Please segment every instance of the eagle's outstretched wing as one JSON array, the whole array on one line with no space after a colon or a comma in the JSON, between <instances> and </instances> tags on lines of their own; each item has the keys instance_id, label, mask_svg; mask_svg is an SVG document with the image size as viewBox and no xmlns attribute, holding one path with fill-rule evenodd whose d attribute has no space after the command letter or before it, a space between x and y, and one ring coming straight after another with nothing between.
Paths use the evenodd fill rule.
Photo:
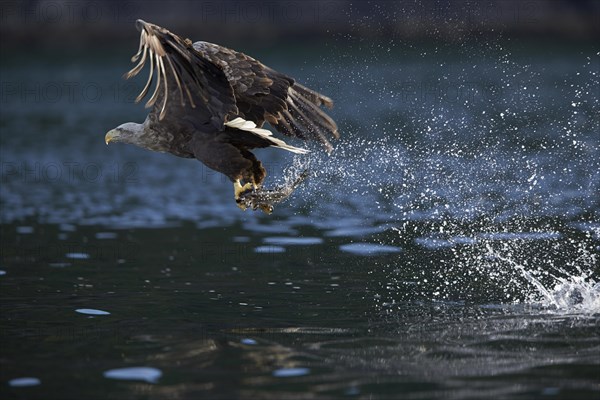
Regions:
<instances>
[{"instance_id":1,"label":"eagle's outstretched wing","mask_svg":"<svg viewBox=\"0 0 600 400\"><path fill-rule=\"evenodd\" d=\"M155 90L146 104L147 107L155 106L152 112L160 122L167 116L173 121L184 116L188 119L197 119L199 124L211 123L218 130L222 129L224 123L238 115L235 96L228 79L220 67L208 60L195 50L190 40L182 38L159 26L137 19L136 26L141 31L139 51L132 58L133 63L139 60L137 65L125 75L126 79L140 73L146 62L150 62L150 73L146 85L136 99L136 103L147 95L152 82L156 78ZM192 113L186 106L196 109Z\"/></svg>"},{"instance_id":2,"label":"eagle's outstretched wing","mask_svg":"<svg viewBox=\"0 0 600 400\"><path fill-rule=\"evenodd\" d=\"M332 148L329 139L339 137L335 122L320 109L321 104L332 108L333 102L329 98L297 83L291 78L268 67L257 60L244 54L215 44L204 42L196 42L193 46L200 53L215 64L221 67L233 89L237 106L241 116L256 123L260 128L266 120L279 131L287 135L304 139L312 139L321 142L330 152Z\"/></svg>"}]
</instances>

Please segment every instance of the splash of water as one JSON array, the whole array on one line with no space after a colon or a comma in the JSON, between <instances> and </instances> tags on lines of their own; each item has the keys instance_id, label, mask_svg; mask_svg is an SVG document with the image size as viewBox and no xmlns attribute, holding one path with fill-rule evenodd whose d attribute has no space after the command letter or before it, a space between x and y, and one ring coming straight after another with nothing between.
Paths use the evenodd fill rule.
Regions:
<instances>
[{"instance_id":1,"label":"splash of water","mask_svg":"<svg viewBox=\"0 0 600 400\"><path fill-rule=\"evenodd\" d=\"M360 101L348 105L357 117L341 126L343 142L329 158L311 154L310 165L317 175L303 195L307 199L312 215L333 226L349 214L355 216L363 227L396 226L402 235L395 238L382 238L382 243L424 247L427 253L389 263L394 272L381 285L388 297L381 302L426 300L524 303L562 312L598 312L597 253L597 238L582 239L583 227L573 234L571 223L597 220L598 161L597 118L592 117L600 104L597 93L598 75L594 67L600 52L581 57L578 62L545 69L535 67L538 60L512 56L509 50L498 44L497 53L480 56L476 48L465 47L464 61L438 71L442 82L452 82L468 96L451 103L443 96L399 96L382 76L402 78L394 65L393 71L381 66L368 85L370 92L379 96L376 107ZM427 83L429 78L405 67L403 72ZM413 94L411 85L400 86L401 94ZM386 115L391 109L398 118Z\"/></svg>"},{"instance_id":2,"label":"splash of water","mask_svg":"<svg viewBox=\"0 0 600 400\"><path fill-rule=\"evenodd\" d=\"M561 268L556 268L563 276L547 273L551 279L551 283L545 283L539 279L526 267L512 259L499 253L489 243L485 246L491 256L503 262L523 277L535 290L528 297L527 302L535 306L563 313L600 313L600 282L596 282L591 271L584 271L578 267L578 274L571 273ZM595 262L595 255L590 255L591 261Z\"/></svg>"}]
</instances>

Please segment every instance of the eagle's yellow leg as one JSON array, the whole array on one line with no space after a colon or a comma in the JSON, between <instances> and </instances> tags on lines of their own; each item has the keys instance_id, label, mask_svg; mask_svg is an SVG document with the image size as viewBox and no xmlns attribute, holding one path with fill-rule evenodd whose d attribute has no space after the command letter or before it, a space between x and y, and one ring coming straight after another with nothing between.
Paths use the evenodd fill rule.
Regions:
<instances>
[{"instance_id":1,"label":"eagle's yellow leg","mask_svg":"<svg viewBox=\"0 0 600 400\"><path fill-rule=\"evenodd\" d=\"M234 196L236 200L239 199L240 195L244 192L251 189L252 188L256 188L256 186L251 183L246 183L246 184L242 186L240 182L240 180L237 180L233 183L234 187Z\"/></svg>"},{"instance_id":2,"label":"eagle's yellow leg","mask_svg":"<svg viewBox=\"0 0 600 400\"><path fill-rule=\"evenodd\" d=\"M253 188L256 189L256 185L252 183L247 183L242 186L239 179L233 182L234 190L234 197L239 208L240 208L245 211L246 207L243 203L237 201L240 197L242 193Z\"/></svg>"}]
</instances>

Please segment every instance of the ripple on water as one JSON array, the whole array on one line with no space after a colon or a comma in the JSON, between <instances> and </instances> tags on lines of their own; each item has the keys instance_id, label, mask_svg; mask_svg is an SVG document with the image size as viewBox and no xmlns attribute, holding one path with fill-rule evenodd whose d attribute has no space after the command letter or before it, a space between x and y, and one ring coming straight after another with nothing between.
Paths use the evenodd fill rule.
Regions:
<instances>
[{"instance_id":1,"label":"ripple on water","mask_svg":"<svg viewBox=\"0 0 600 400\"><path fill-rule=\"evenodd\" d=\"M305 368L299 367L301 368L284 368L278 369L273 371L272 375L276 377L295 377L300 376L307 375L311 372L309 368Z\"/></svg>"},{"instance_id":2,"label":"ripple on water","mask_svg":"<svg viewBox=\"0 0 600 400\"><path fill-rule=\"evenodd\" d=\"M283 253L287 250L283 247L281 246L270 245L266 245L268 246L259 246L254 249L254 253L266 254Z\"/></svg>"},{"instance_id":3,"label":"ripple on water","mask_svg":"<svg viewBox=\"0 0 600 400\"><path fill-rule=\"evenodd\" d=\"M98 232L95 234L95 238L101 240L106 240L117 239L118 236L117 233L113 232Z\"/></svg>"},{"instance_id":4,"label":"ripple on water","mask_svg":"<svg viewBox=\"0 0 600 400\"><path fill-rule=\"evenodd\" d=\"M326 232L325 235L331 237L360 237L380 233L385 231L386 227L382 226L376 227L370 227L352 226L350 227L343 227L331 230Z\"/></svg>"},{"instance_id":5,"label":"ripple on water","mask_svg":"<svg viewBox=\"0 0 600 400\"><path fill-rule=\"evenodd\" d=\"M59 226L59 230L63 232L75 232L76 230L76 226L72 224L62 223L60 223Z\"/></svg>"},{"instance_id":6,"label":"ripple on water","mask_svg":"<svg viewBox=\"0 0 600 400\"><path fill-rule=\"evenodd\" d=\"M51 267L56 268L61 268L68 267L72 265L71 263L63 262L58 262L54 263L51 263L47 264Z\"/></svg>"},{"instance_id":7,"label":"ripple on water","mask_svg":"<svg viewBox=\"0 0 600 400\"><path fill-rule=\"evenodd\" d=\"M16 232L19 234L30 234L34 233L34 228L31 226L20 226L16 227Z\"/></svg>"},{"instance_id":8,"label":"ripple on water","mask_svg":"<svg viewBox=\"0 0 600 400\"><path fill-rule=\"evenodd\" d=\"M284 223L274 224L275 225L259 224L248 224L244 226L245 230L253 232L269 234L287 234L292 235L297 234L297 231Z\"/></svg>"},{"instance_id":9,"label":"ripple on water","mask_svg":"<svg viewBox=\"0 0 600 400\"><path fill-rule=\"evenodd\" d=\"M162 371L158 369L150 367L130 367L124 368L112 369L104 372L103 376L110 379L125 380L129 380L144 381L150 383L155 383L159 380L162 375Z\"/></svg>"},{"instance_id":10,"label":"ripple on water","mask_svg":"<svg viewBox=\"0 0 600 400\"><path fill-rule=\"evenodd\" d=\"M314 245L323 243L323 239L316 237L267 237L263 239L263 242L267 244L283 246L290 245Z\"/></svg>"},{"instance_id":11,"label":"ripple on water","mask_svg":"<svg viewBox=\"0 0 600 400\"><path fill-rule=\"evenodd\" d=\"M35 377L19 377L21 378L16 378L12 379L8 382L9 386L14 387L23 387L36 386L41 384L41 380Z\"/></svg>"},{"instance_id":12,"label":"ripple on water","mask_svg":"<svg viewBox=\"0 0 600 400\"><path fill-rule=\"evenodd\" d=\"M398 253L402 251L400 247L388 245L384 245L375 243L364 243L354 243L346 244L339 246L340 250L346 252L358 255L368 256L375 255L393 253Z\"/></svg>"},{"instance_id":13,"label":"ripple on water","mask_svg":"<svg viewBox=\"0 0 600 400\"><path fill-rule=\"evenodd\" d=\"M76 309L75 311L78 313L89 315L110 315L110 312L105 311L96 309Z\"/></svg>"},{"instance_id":14,"label":"ripple on water","mask_svg":"<svg viewBox=\"0 0 600 400\"><path fill-rule=\"evenodd\" d=\"M90 257L91 256L87 253L69 253L65 254L65 257L71 259L76 259L80 260L89 259Z\"/></svg>"}]
</instances>

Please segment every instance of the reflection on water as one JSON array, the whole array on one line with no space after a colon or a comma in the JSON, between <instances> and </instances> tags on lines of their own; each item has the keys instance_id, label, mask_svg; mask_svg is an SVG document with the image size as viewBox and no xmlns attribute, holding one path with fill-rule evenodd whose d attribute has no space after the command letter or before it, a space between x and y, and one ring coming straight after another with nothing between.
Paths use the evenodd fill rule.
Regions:
<instances>
[{"instance_id":1,"label":"reflection on water","mask_svg":"<svg viewBox=\"0 0 600 400\"><path fill-rule=\"evenodd\" d=\"M268 183L272 187L308 167L311 178L270 216L238 210L231 198L231 184L199 163L122 146L105 147L102 133L119 122L143 119L143 111L131 104L104 98L94 104L2 104L0 312L2 353L0 375L2 398L47 398L49 393L61 393L62 398L202 398L339 398L438 398L585 397L600 389L598 373L600 294L598 259L600 248L600 165L598 75L599 54L590 49L569 49L542 59L528 54L511 55L505 47L492 45L492 51L460 45L448 54L414 53L400 67L387 56L365 58L361 52L343 48L348 57L331 60L317 70L290 66L287 72L339 99L333 113L344 135L331 157L317 151L300 158L268 150L258 152L270 173ZM2 77L17 82L62 75L63 65L42 72L33 62L18 69L4 67ZM110 87L123 71L122 59L111 65L85 67L102 87ZM447 82L465 96L450 100L438 83ZM358 100L354 93L370 93Z\"/></svg>"}]
</instances>

